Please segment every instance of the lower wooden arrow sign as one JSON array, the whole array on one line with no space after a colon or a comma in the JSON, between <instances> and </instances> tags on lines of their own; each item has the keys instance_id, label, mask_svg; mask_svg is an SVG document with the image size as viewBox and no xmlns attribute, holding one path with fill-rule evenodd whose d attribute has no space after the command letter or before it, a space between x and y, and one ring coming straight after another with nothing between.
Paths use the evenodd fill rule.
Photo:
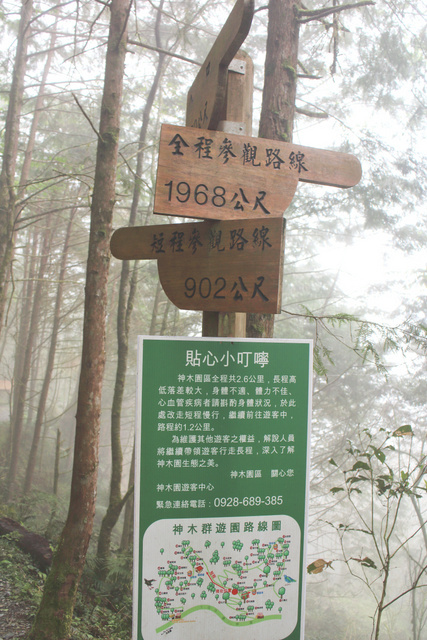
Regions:
<instances>
[{"instance_id":1,"label":"lower wooden arrow sign","mask_svg":"<svg viewBox=\"0 0 427 640\"><path fill-rule=\"evenodd\" d=\"M110 245L113 256L124 260L147 259L157 259L160 280L167 297L180 309L227 312L280 313L282 276L283 269L285 220L281 218L272 218L265 222L258 220L232 220L213 222L209 221L191 223L122 228L114 232Z\"/></svg>"}]
</instances>

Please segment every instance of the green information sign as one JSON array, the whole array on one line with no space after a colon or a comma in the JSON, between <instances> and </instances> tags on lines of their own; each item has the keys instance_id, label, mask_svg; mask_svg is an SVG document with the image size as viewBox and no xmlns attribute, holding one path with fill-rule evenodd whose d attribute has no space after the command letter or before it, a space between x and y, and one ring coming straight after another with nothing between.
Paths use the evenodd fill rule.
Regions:
<instances>
[{"instance_id":1,"label":"green information sign","mask_svg":"<svg viewBox=\"0 0 427 640\"><path fill-rule=\"evenodd\" d=\"M139 337L136 492L134 611L133 640L151 640L167 635L178 640L264 640L303 639L306 514L307 504L309 432L311 409L312 346L310 341L165 338Z\"/></svg>"}]
</instances>

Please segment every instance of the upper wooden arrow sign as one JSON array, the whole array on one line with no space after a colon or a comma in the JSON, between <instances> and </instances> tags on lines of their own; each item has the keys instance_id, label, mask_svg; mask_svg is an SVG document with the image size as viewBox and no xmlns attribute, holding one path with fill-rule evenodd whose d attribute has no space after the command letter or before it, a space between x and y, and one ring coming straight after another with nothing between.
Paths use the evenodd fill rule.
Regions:
<instances>
[{"instance_id":1,"label":"upper wooden arrow sign","mask_svg":"<svg viewBox=\"0 0 427 640\"><path fill-rule=\"evenodd\" d=\"M221 117L221 111L225 103L227 80L227 70L229 65L249 32L254 12L254 0L237 0L235 5L221 31L215 41L188 94L186 123L190 126L206 129L216 129Z\"/></svg>"},{"instance_id":2,"label":"upper wooden arrow sign","mask_svg":"<svg viewBox=\"0 0 427 640\"><path fill-rule=\"evenodd\" d=\"M284 219L274 218L264 224L258 220L250 220L211 222L200 222L125 228L118 229L113 235L110 243L112 254L117 258L127 260L157 258L160 281L167 296L178 308L208 311L270 313L280 313L282 272L284 251Z\"/></svg>"},{"instance_id":3,"label":"upper wooden arrow sign","mask_svg":"<svg viewBox=\"0 0 427 640\"><path fill-rule=\"evenodd\" d=\"M293 198L299 180L312 183L347 188L357 184L361 176L361 167L357 157L348 154L305 147L295 144L187 127L181 127L162 124L154 208L154 213L208 219L264 218L281 217Z\"/></svg>"}]
</instances>

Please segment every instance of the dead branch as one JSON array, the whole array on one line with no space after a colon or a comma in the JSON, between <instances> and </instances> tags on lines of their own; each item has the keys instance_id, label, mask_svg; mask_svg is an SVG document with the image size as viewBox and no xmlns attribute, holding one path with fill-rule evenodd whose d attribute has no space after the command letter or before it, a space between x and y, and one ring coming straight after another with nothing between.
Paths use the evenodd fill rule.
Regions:
<instances>
[{"instance_id":1,"label":"dead branch","mask_svg":"<svg viewBox=\"0 0 427 640\"><path fill-rule=\"evenodd\" d=\"M301 24L307 23L311 21L318 20L330 15L338 13L342 11L348 10L365 6L372 6L376 4L372 0L363 0L360 2L352 3L315 10L299 9L295 7L296 20Z\"/></svg>"},{"instance_id":2,"label":"dead branch","mask_svg":"<svg viewBox=\"0 0 427 640\"><path fill-rule=\"evenodd\" d=\"M295 109L298 114L304 115L308 117L320 119L326 119L330 116L325 112L316 112L296 107Z\"/></svg>"},{"instance_id":3,"label":"dead branch","mask_svg":"<svg viewBox=\"0 0 427 640\"><path fill-rule=\"evenodd\" d=\"M81 111L83 115L89 123L91 127L97 136L100 142L103 143L104 141L102 137L83 108L74 92L72 92L72 95L77 105Z\"/></svg>"},{"instance_id":4,"label":"dead branch","mask_svg":"<svg viewBox=\"0 0 427 640\"><path fill-rule=\"evenodd\" d=\"M186 57L161 48L136 41L129 39L128 38L127 42L134 45L154 51L172 57L179 59L184 61L198 66L202 66L202 63Z\"/></svg>"}]
</instances>

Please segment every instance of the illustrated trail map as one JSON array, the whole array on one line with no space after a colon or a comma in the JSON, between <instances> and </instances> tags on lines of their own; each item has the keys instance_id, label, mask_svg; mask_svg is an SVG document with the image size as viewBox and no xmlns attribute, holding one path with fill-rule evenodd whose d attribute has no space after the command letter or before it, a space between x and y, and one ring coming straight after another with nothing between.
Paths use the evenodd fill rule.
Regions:
<instances>
[{"instance_id":1,"label":"illustrated trail map","mask_svg":"<svg viewBox=\"0 0 427 640\"><path fill-rule=\"evenodd\" d=\"M201 638L208 627L210 636L228 640L267 638L277 640L289 636L297 623L300 534L298 523L290 516L270 516L166 520L155 521L146 531L143 542L143 554L144 580L142 594L142 635L146 640L167 636L178 639Z\"/></svg>"}]
</instances>

